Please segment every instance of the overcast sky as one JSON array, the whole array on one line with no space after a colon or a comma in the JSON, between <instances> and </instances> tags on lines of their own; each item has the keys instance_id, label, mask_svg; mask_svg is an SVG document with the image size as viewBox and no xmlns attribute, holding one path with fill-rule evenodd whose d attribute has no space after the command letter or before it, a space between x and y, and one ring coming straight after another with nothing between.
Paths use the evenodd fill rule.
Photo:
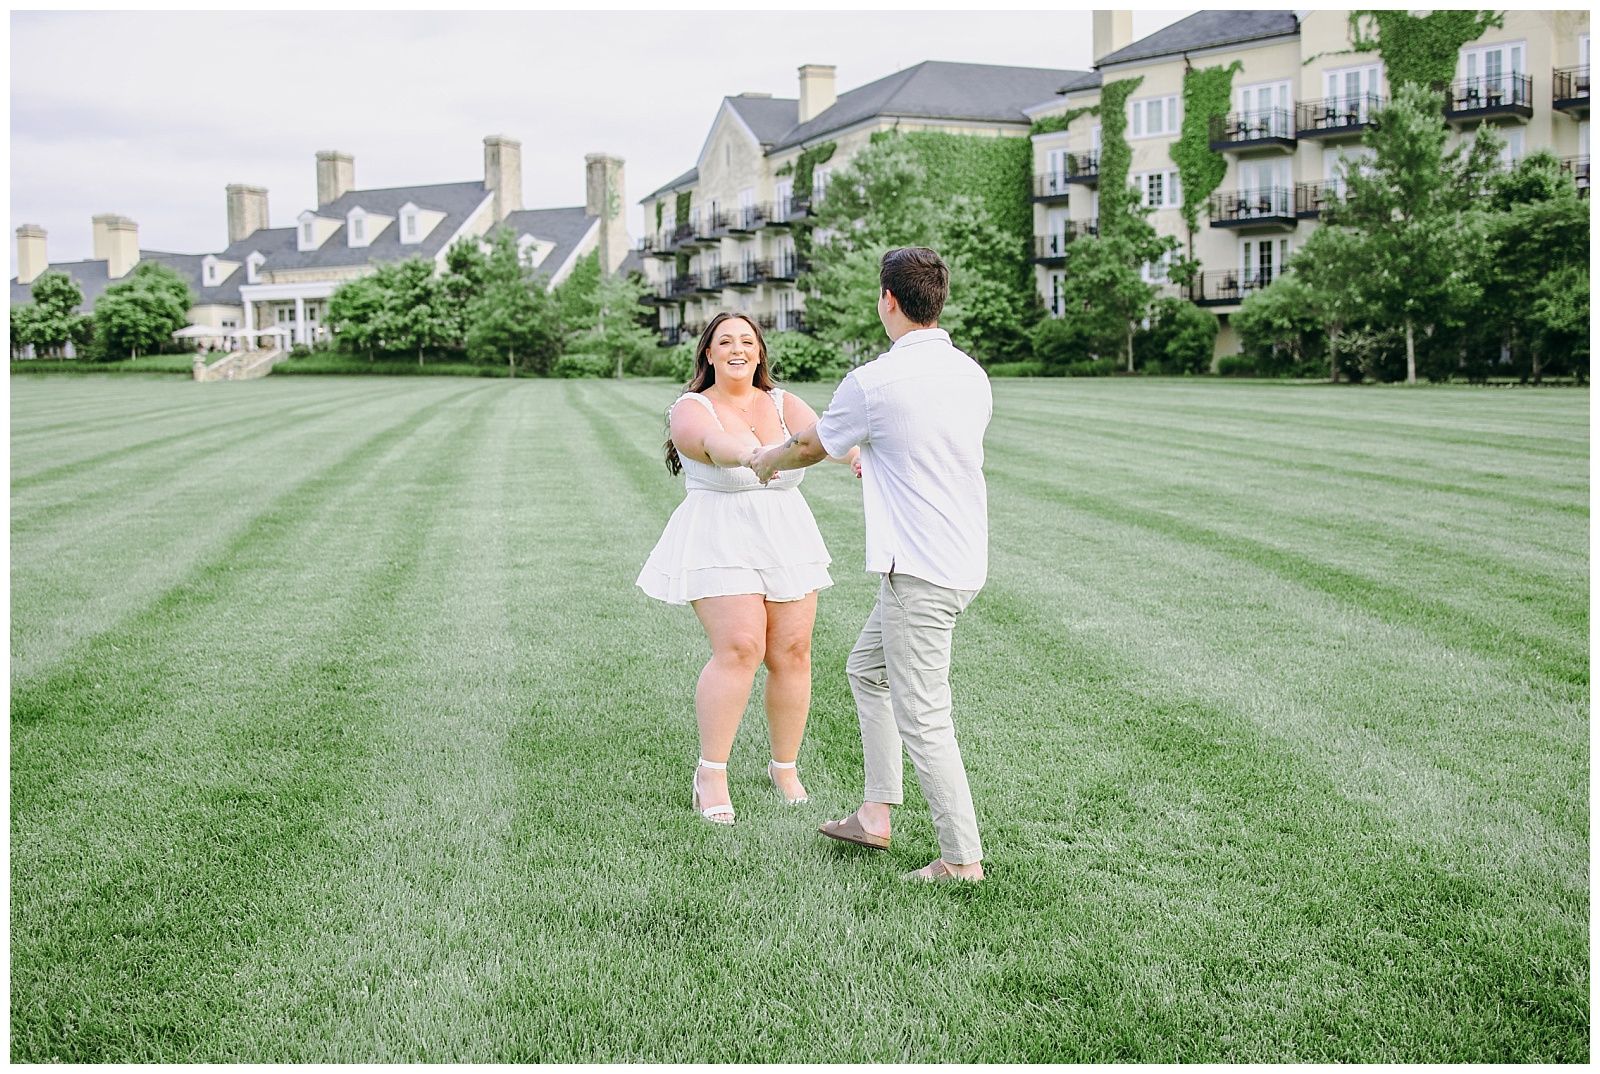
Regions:
<instances>
[{"instance_id":1,"label":"overcast sky","mask_svg":"<svg viewBox=\"0 0 1600 1074\"><path fill-rule=\"evenodd\" d=\"M358 189L481 179L483 136L500 132L522 141L525 208L582 205L584 154L601 150L625 157L631 232L637 237L643 217L636 200L693 166L722 96L751 91L796 97L798 65L834 63L840 93L928 59L1070 69L1091 67L1090 11L940 11L847 13L825 11L437 12L372 10L353 12L12 12L11 17L11 276L15 275L14 227L30 222L47 228L51 262L91 256L90 216L118 212L139 222L141 248L192 253L220 250L226 243L225 185L238 181L268 187L271 226L292 226L296 214L315 205L315 151L334 148L353 155ZM1144 36L1190 12L1136 11L1134 36Z\"/></svg>"}]
</instances>

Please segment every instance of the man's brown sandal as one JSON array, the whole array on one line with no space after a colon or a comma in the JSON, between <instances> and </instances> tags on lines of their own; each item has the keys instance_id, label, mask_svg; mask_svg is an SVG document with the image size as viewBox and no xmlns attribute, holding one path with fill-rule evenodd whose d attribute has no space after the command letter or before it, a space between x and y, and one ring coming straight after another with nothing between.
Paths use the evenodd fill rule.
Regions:
<instances>
[{"instance_id":1,"label":"man's brown sandal","mask_svg":"<svg viewBox=\"0 0 1600 1074\"><path fill-rule=\"evenodd\" d=\"M890 844L890 837L881 836L865 831L855 813L840 820L826 822L819 827L819 832L830 838L877 850L887 850Z\"/></svg>"}]
</instances>

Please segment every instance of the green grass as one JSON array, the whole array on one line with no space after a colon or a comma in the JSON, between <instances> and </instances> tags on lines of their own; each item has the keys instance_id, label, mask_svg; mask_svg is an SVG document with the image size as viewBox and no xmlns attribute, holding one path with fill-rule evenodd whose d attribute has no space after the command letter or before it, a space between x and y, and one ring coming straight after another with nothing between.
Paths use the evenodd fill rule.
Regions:
<instances>
[{"instance_id":1,"label":"green grass","mask_svg":"<svg viewBox=\"0 0 1600 1074\"><path fill-rule=\"evenodd\" d=\"M420 366L414 358L402 360L370 360L366 357L334 351L319 351L304 357L292 358L273 367L272 375L451 376L507 378L508 370L505 365L497 364L488 365L430 360Z\"/></svg>"},{"instance_id":2,"label":"green grass","mask_svg":"<svg viewBox=\"0 0 1600 1074\"><path fill-rule=\"evenodd\" d=\"M15 1061L697 1061L1585 1061L1589 1060L1589 417L1587 392L1375 389L1127 379L1000 381L989 439L992 579L958 627L952 685L991 875L980 887L904 887L894 878L937 854L926 809L912 790L887 855L827 843L813 828L857 804L861 751L842 664L876 591L863 571L860 490L840 467L818 468L803 486L836 561L817 621L814 714L800 761L813 804L787 810L764 780L765 726L753 705L729 766L739 825L713 828L687 809L696 744L690 693L708 648L690 610L648 602L632 580L682 492L659 462L667 383L272 377L244 384L17 377L12 379L11 1058ZM797 386L819 408L829 388Z\"/></svg>"}]
</instances>

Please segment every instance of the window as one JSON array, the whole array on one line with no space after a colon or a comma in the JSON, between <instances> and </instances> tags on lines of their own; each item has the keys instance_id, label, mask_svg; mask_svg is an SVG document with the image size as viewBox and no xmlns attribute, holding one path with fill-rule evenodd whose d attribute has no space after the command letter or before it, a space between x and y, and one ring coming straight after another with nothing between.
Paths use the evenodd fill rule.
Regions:
<instances>
[{"instance_id":1,"label":"window","mask_svg":"<svg viewBox=\"0 0 1600 1074\"><path fill-rule=\"evenodd\" d=\"M314 242L314 222L309 220L302 224L302 243L309 244Z\"/></svg>"},{"instance_id":2,"label":"window","mask_svg":"<svg viewBox=\"0 0 1600 1074\"><path fill-rule=\"evenodd\" d=\"M1323 155L1324 163L1324 178L1334 184L1341 197L1346 189L1345 177L1350 167L1362 170L1370 168L1374 155L1372 150L1363 146L1350 146L1334 151L1325 150Z\"/></svg>"},{"instance_id":3,"label":"window","mask_svg":"<svg viewBox=\"0 0 1600 1074\"><path fill-rule=\"evenodd\" d=\"M1175 94L1161 97L1137 99L1129 103L1129 133L1131 137L1150 137L1175 134L1179 129L1178 98Z\"/></svg>"},{"instance_id":4,"label":"window","mask_svg":"<svg viewBox=\"0 0 1600 1074\"><path fill-rule=\"evenodd\" d=\"M1526 89L1517 77L1525 73L1525 43L1517 42L1490 46L1464 51L1462 63L1465 81L1464 94L1458 94L1458 99L1464 97L1467 102L1483 99L1492 103L1499 100L1528 104Z\"/></svg>"},{"instance_id":5,"label":"window","mask_svg":"<svg viewBox=\"0 0 1600 1074\"><path fill-rule=\"evenodd\" d=\"M1241 273L1244 292L1258 290L1267 286L1281 272L1289 257L1288 238L1277 239L1241 240Z\"/></svg>"},{"instance_id":6,"label":"window","mask_svg":"<svg viewBox=\"0 0 1600 1074\"><path fill-rule=\"evenodd\" d=\"M1325 72L1324 79L1325 95L1339 111L1358 110L1362 120L1366 119L1366 111L1381 92L1381 65L1372 64L1355 67L1332 69Z\"/></svg>"},{"instance_id":7,"label":"window","mask_svg":"<svg viewBox=\"0 0 1600 1074\"><path fill-rule=\"evenodd\" d=\"M1175 255L1174 251L1169 250L1162 255L1160 259L1154 262L1146 262L1141 265L1141 279L1147 283L1165 283L1168 278L1168 273Z\"/></svg>"},{"instance_id":8,"label":"window","mask_svg":"<svg viewBox=\"0 0 1600 1074\"><path fill-rule=\"evenodd\" d=\"M819 204L824 200L826 188L831 174L831 168L816 168L813 175L813 195L812 200L813 204Z\"/></svg>"},{"instance_id":9,"label":"window","mask_svg":"<svg viewBox=\"0 0 1600 1074\"><path fill-rule=\"evenodd\" d=\"M206 264L206 279L208 284L215 284L217 277L217 269L215 264Z\"/></svg>"},{"instance_id":10,"label":"window","mask_svg":"<svg viewBox=\"0 0 1600 1074\"><path fill-rule=\"evenodd\" d=\"M1288 80L1240 87L1239 104L1240 120L1244 129L1257 137L1292 137L1292 118Z\"/></svg>"},{"instance_id":11,"label":"window","mask_svg":"<svg viewBox=\"0 0 1600 1074\"><path fill-rule=\"evenodd\" d=\"M1138 188L1143 205L1158 209L1180 207L1182 202L1179 187L1179 174L1177 170L1170 170L1136 173L1133 177L1134 185Z\"/></svg>"},{"instance_id":12,"label":"window","mask_svg":"<svg viewBox=\"0 0 1600 1074\"><path fill-rule=\"evenodd\" d=\"M404 222L404 229L406 237L413 240L417 237L418 221L417 213L405 213Z\"/></svg>"},{"instance_id":13,"label":"window","mask_svg":"<svg viewBox=\"0 0 1600 1074\"><path fill-rule=\"evenodd\" d=\"M365 220L361 217L353 217L351 220L351 235L354 240L358 241L364 241L364 228Z\"/></svg>"},{"instance_id":14,"label":"window","mask_svg":"<svg viewBox=\"0 0 1600 1074\"><path fill-rule=\"evenodd\" d=\"M1512 166L1524 156L1525 142L1525 130L1520 126L1514 127L1502 127L1498 131L1505 143L1499 154L1499 161L1506 166Z\"/></svg>"},{"instance_id":15,"label":"window","mask_svg":"<svg viewBox=\"0 0 1600 1074\"><path fill-rule=\"evenodd\" d=\"M774 220L781 222L787 220L793 191L792 180L788 179L781 179L775 183L775 193Z\"/></svg>"}]
</instances>

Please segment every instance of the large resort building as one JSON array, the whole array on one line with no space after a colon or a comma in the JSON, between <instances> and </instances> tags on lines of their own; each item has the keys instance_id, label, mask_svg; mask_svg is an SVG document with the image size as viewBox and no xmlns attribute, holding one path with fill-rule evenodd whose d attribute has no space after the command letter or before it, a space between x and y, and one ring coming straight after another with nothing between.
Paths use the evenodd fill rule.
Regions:
<instances>
[{"instance_id":1,"label":"large resort building","mask_svg":"<svg viewBox=\"0 0 1600 1074\"><path fill-rule=\"evenodd\" d=\"M1323 198L1339 184L1340 161L1364 154L1359 138L1392 90L1379 52L1355 49L1350 11L1202 11L1135 42L1130 11L1095 11L1093 72L927 62L835 97L833 67L802 66L797 100L746 94L724 99L693 169L643 199L646 235L640 241L658 305L663 342L675 342L721 308L749 312L765 329L803 329L804 303L790 227L825 196L829 181L878 130L936 130L990 137L1032 137L1035 156L1031 189L1018 193L1034 205L1033 258L1040 297L1055 316L1066 244L1097 233L1102 86L1139 78L1125 105L1129 176L1158 231L1190 246L1179 167L1170 154L1184 127L1184 73L1191 68L1233 67L1228 112L1209 119L1207 147L1225 163L1225 178L1198 214L1192 249L1203 269L1192 285L1166 290L1214 310L1222 322L1217 355L1239 349L1228 320L1246 296L1267 285L1316 226ZM1511 11L1459 50L1454 80L1446 85L1445 119L1460 140L1486 122L1498 128L1507 162L1544 148L1557 156L1583 193L1589 186L1589 13L1585 11ZM815 168L809 197L796 197L792 182L803 153L831 141L836 148ZM1162 282L1164 266L1145 266L1146 279Z\"/></svg>"},{"instance_id":2,"label":"large resort building","mask_svg":"<svg viewBox=\"0 0 1600 1074\"><path fill-rule=\"evenodd\" d=\"M497 227L510 227L526 257L554 288L580 260L597 249L603 272L630 271L637 263L625 222L623 160L603 153L586 157L586 205L568 208L523 210L520 142L495 134L484 139L484 174L482 180L384 189L355 189L353 157L333 150L316 153L317 207L300 212L293 227L269 227L266 189L239 184L226 187L228 244L216 254L178 254L140 249L137 223L117 214L93 217L93 258L80 262L48 263L45 229L31 224L17 228L19 274L11 283L12 305L31 301L31 283L46 270L65 273L79 284L87 312L101 293L144 261L160 261L186 279L198 300L189 313L190 323L249 334L279 326L285 339L304 344L326 337L327 300L342 282L375 272L381 263L423 256L442 268L451 245L464 238L480 238Z\"/></svg>"}]
</instances>

